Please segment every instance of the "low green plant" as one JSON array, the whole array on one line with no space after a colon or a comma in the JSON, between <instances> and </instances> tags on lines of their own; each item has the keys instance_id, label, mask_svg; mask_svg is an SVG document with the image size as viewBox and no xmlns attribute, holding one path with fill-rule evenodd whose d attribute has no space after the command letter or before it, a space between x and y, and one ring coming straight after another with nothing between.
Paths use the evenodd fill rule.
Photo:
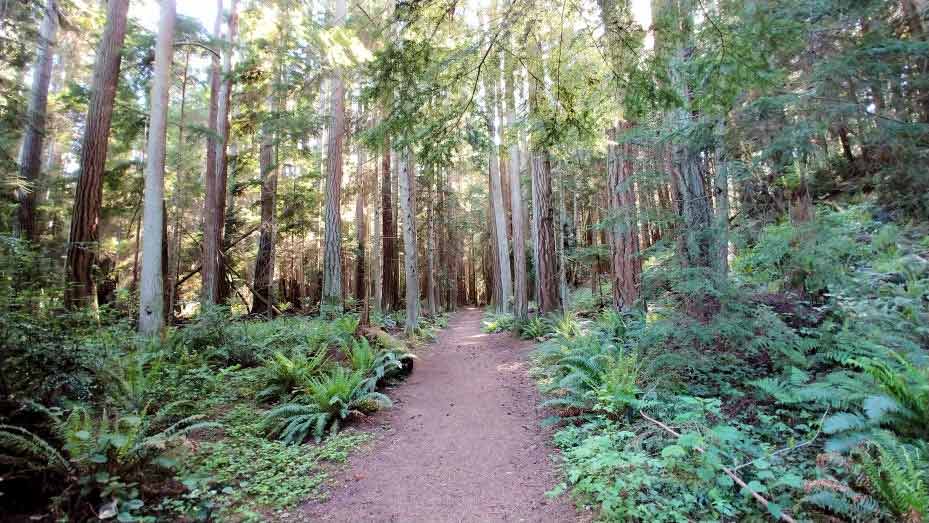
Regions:
<instances>
[{"instance_id":1,"label":"low green plant","mask_svg":"<svg viewBox=\"0 0 929 523\"><path fill-rule=\"evenodd\" d=\"M102 505L100 511L111 511L122 518L134 518L134 512L144 506L138 489L141 482L152 475L152 469L170 469L176 463L168 457L172 449L179 447L189 434L196 431L218 428L218 424L204 421L201 415L178 419L171 413L178 404L168 404L152 414L144 409L138 412L124 413L103 411L95 412L85 406L73 407L66 417L59 410L46 409L36 405L34 409L46 415L55 440L48 440L20 427L6 425L0 426L0 446L11 461L33 469L39 467L65 482L66 488L56 497L55 504L65 513L73 513L77 500L94 500Z\"/></svg>"},{"instance_id":2,"label":"low green plant","mask_svg":"<svg viewBox=\"0 0 929 523\"><path fill-rule=\"evenodd\" d=\"M363 372L349 370L341 366L337 366L322 377L310 378L304 391L293 402L278 406L265 415L270 433L291 444L300 444L312 435L319 442L326 433L336 434L344 421L354 413L369 413L393 405L386 395L374 391L372 384Z\"/></svg>"},{"instance_id":3,"label":"low green plant","mask_svg":"<svg viewBox=\"0 0 929 523\"><path fill-rule=\"evenodd\" d=\"M364 386L373 391L381 381L398 373L403 369L402 358L411 358L412 356L404 351L379 349L374 346L364 337L353 339L347 353L352 369L367 376Z\"/></svg>"},{"instance_id":4,"label":"low green plant","mask_svg":"<svg viewBox=\"0 0 929 523\"><path fill-rule=\"evenodd\" d=\"M520 323L518 328L520 338L530 340L540 339L550 332L549 324L541 316L535 316Z\"/></svg>"},{"instance_id":5,"label":"low green plant","mask_svg":"<svg viewBox=\"0 0 929 523\"><path fill-rule=\"evenodd\" d=\"M327 364L328 358L326 348L322 347L309 354L298 351L289 356L279 351L275 351L270 358L266 359L262 368L264 378L267 384L266 388L259 392L257 398L261 400L290 397L297 389L306 385L313 376L321 372Z\"/></svg>"},{"instance_id":6,"label":"low green plant","mask_svg":"<svg viewBox=\"0 0 929 523\"><path fill-rule=\"evenodd\" d=\"M505 313L491 313L486 315L482 323L482 330L487 333L509 332L513 330L516 320L513 315Z\"/></svg>"},{"instance_id":7,"label":"low green plant","mask_svg":"<svg viewBox=\"0 0 929 523\"><path fill-rule=\"evenodd\" d=\"M916 522L929 520L929 453L929 447L924 442L916 446L907 447L896 442L889 443L872 442L855 451L861 472L868 478L869 488L881 502L886 507L901 521Z\"/></svg>"}]
</instances>

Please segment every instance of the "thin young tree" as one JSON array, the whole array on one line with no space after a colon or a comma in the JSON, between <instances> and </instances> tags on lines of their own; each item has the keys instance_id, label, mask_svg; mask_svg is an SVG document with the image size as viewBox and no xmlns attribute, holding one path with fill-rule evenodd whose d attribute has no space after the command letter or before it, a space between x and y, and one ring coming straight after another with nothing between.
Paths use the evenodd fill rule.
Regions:
<instances>
[{"instance_id":1,"label":"thin young tree","mask_svg":"<svg viewBox=\"0 0 929 523\"><path fill-rule=\"evenodd\" d=\"M41 158L46 130L46 114L56 37L59 24L57 0L46 0L43 18L38 37L35 64L20 158L20 177L27 186L16 189L16 197L18 204L17 215L14 224L16 234L26 240L35 241L37 236L36 221L36 192L41 166Z\"/></svg>"},{"instance_id":2,"label":"thin young tree","mask_svg":"<svg viewBox=\"0 0 929 523\"><path fill-rule=\"evenodd\" d=\"M151 336L159 333L164 328L164 280L163 267L165 218L164 185L167 121L170 86L172 81L173 45L176 15L175 0L161 0L159 27L155 51L155 59L151 97L150 123L147 148L147 161L144 186L142 275L140 288L139 327L140 333Z\"/></svg>"},{"instance_id":3,"label":"thin young tree","mask_svg":"<svg viewBox=\"0 0 929 523\"><path fill-rule=\"evenodd\" d=\"M97 51L87 117L81 147L78 182L75 191L66 261L66 304L72 308L87 306L97 309L96 285L93 275L99 238L99 226L103 192L103 177L108 148L108 143L121 62L122 52L127 26L128 0L110 0L107 4L105 26Z\"/></svg>"}]
</instances>

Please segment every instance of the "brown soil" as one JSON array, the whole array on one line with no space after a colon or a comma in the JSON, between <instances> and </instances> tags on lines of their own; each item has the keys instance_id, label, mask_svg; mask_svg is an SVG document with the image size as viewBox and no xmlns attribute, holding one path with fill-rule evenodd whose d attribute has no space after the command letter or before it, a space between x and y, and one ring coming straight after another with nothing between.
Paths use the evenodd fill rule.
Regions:
<instances>
[{"instance_id":1,"label":"brown soil","mask_svg":"<svg viewBox=\"0 0 929 523\"><path fill-rule=\"evenodd\" d=\"M299 518L309 521L368 522L429 522L502 521L567 522L579 519L569 500L546 498L545 493L557 483L556 464L549 445L551 433L540 426L539 398L534 384L527 374L530 343L519 341L506 334L483 334L480 329L481 312L472 308L455 314L435 343L417 360L414 372L405 383L388 392L395 402L395 407L372 418L372 429L378 436L370 450L357 453L335 483L327 501L309 503L301 508Z\"/></svg>"}]
</instances>

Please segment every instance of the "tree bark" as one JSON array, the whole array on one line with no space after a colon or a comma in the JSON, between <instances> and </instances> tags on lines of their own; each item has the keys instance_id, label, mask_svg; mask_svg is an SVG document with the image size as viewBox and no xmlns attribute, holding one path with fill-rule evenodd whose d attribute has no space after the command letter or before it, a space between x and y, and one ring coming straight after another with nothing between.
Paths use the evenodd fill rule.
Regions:
<instances>
[{"instance_id":1,"label":"tree bark","mask_svg":"<svg viewBox=\"0 0 929 523\"><path fill-rule=\"evenodd\" d=\"M376 311L383 310L383 283L382 279L383 271L383 256L378 256L378 253L382 253L383 236L382 229L382 209L377 200L381 192L379 174L378 170L379 164L375 160L372 181L373 212L372 243L372 274L371 279L373 283L373 305Z\"/></svg>"},{"instance_id":2,"label":"tree bark","mask_svg":"<svg viewBox=\"0 0 929 523\"><path fill-rule=\"evenodd\" d=\"M611 213L611 242L610 249L612 261L613 306L621 310L630 310L638 300L641 276L641 260L639 254L639 244L634 187L632 180L632 168L631 147L628 143L618 144L617 127L610 131L610 143L608 153L608 185L609 205ZM630 129L632 125L624 122L622 129Z\"/></svg>"},{"instance_id":3,"label":"tree bark","mask_svg":"<svg viewBox=\"0 0 929 523\"><path fill-rule=\"evenodd\" d=\"M398 310L399 305L398 257L397 246L397 231L393 203L392 188L394 184L391 173L391 151L389 138L385 138L383 147L382 169L383 173L382 182L382 253L383 267L382 271L383 291L382 309L386 311Z\"/></svg>"},{"instance_id":4,"label":"tree bark","mask_svg":"<svg viewBox=\"0 0 929 523\"><path fill-rule=\"evenodd\" d=\"M345 129L344 84L341 71L335 68L331 77L330 124L327 152L327 173L326 180L323 287L321 309L326 314L340 313L342 309L342 296L341 215L342 149ZM344 25L346 14L346 0L336 0L334 18L336 23Z\"/></svg>"},{"instance_id":5,"label":"tree bark","mask_svg":"<svg viewBox=\"0 0 929 523\"><path fill-rule=\"evenodd\" d=\"M544 314L558 310L561 306L559 299L556 252L554 229L554 212L552 201L551 164L547 151L533 151L532 167L534 202L537 206L534 210L537 214L537 235L535 249L537 258L538 286L539 293L538 298L539 312Z\"/></svg>"},{"instance_id":6,"label":"tree bark","mask_svg":"<svg viewBox=\"0 0 929 523\"><path fill-rule=\"evenodd\" d=\"M143 238L142 271L140 290L139 322L138 327L141 334L151 336L157 335L164 328L164 275L163 271L165 218L164 184L167 120L170 87L172 82L173 46L176 13L174 0L161 0L160 17L154 64L147 160L144 195L143 220L144 227Z\"/></svg>"},{"instance_id":7,"label":"tree bark","mask_svg":"<svg viewBox=\"0 0 929 523\"><path fill-rule=\"evenodd\" d=\"M486 119L486 125L490 139L488 155L492 218L495 233L494 237L496 258L495 267L499 281L499 293L494 295L498 313L511 311L510 301L512 297L512 277L508 247L506 211L503 195L503 185L500 172L496 131L496 119L495 112L497 89L495 77L499 74L498 59L496 53L492 53L489 58L491 60L489 69L484 76L484 87Z\"/></svg>"},{"instance_id":8,"label":"tree bark","mask_svg":"<svg viewBox=\"0 0 929 523\"><path fill-rule=\"evenodd\" d=\"M356 196L355 217L355 224L357 239L356 250L354 296L358 303L365 303L367 298L366 273L366 258L367 224L365 214L367 202L367 186L363 168L365 161L363 146L358 142L356 182L359 191Z\"/></svg>"},{"instance_id":9,"label":"tree bark","mask_svg":"<svg viewBox=\"0 0 929 523\"><path fill-rule=\"evenodd\" d=\"M180 276L181 230L181 218L182 214L180 196L184 184L183 173L184 130L186 110L186 98L189 75L190 55L190 49L185 53L184 72L182 78L181 90L180 113L177 128L177 136L175 185L172 196L174 216L172 250L169 259L173 261L173 269L167 291L166 316L168 323L173 323L178 289L177 281Z\"/></svg>"},{"instance_id":10,"label":"tree bark","mask_svg":"<svg viewBox=\"0 0 929 523\"><path fill-rule=\"evenodd\" d=\"M66 265L66 304L72 308L83 306L97 308L96 289L93 273L95 264L102 197L102 183L108 147L108 140L121 62L121 53L127 27L128 0L110 0L107 4L107 21L98 47L88 111L80 155L80 173L77 184L72 214Z\"/></svg>"},{"instance_id":11,"label":"tree bark","mask_svg":"<svg viewBox=\"0 0 929 523\"><path fill-rule=\"evenodd\" d=\"M525 218L520 179L520 152L518 137L514 133L507 142L509 157L509 181L512 215L514 278L514 299L513 310L515 317L519 320L525 320L528 316L528 302L527 269L525 245ZM516 103L514 79L514 65L511 53L506 53L505 58L505 70L506 124L511 133L517 132L515 128L516 120Z\"/></svg>"},{"instance_id":12,"label":"tree bark","mask_svg":"<svg viewBox=\"0 0 929 523\"><path fill-rule=\"evenodd\" d=\"M204 306L220 302L221 287L224 277L222 254L222 242L225 218L226 179L228 132L229 127L228 114L231 91L232 45L235 36L237 0L233 0L228 21L227 49L222 58L222 71L214 59L211 81L211 114L215 103L216 107L215 113L211 115L211 129L216 133L208 141L208 167L204 182L205 190L201 301ZM214 29L217 39L222 15L222 1L219 0L217 19Z\"/></svg>"},{"instance_id":13,"label":"tree bark","mask_svg":"<svg viewBox=\"0 0 929 523\"><path fill-rule=\"evenodd\" d=\"M49 88L51 77L56 36L59 24L56 0L46 0L43 19L38 38L33 78L27 114L20 159L20 176L27 187L16 189L16 199L18 203L17 215L14 224L14 234L31 242L37 240L36 199L37 183L40 175L42 151L46 133L47 105Z\"/></svg>"},{"instance_id":14,"label":"tree bark","mask_svg":"<svg viewBox=\"0 0 929 523\"><path fill-rule=\"evenodd\" d=\"M275 163L273 151L274 147L274 135L266 122L260 146L259 157L259 166L261 181L261 221L257 255L255 264L253 290L255 294L250 313L256 314L273 315L272 305L273 301L272 293L274 273L275 219L278 177L278 167ZM272 93L269 104L272 114L277 112L277 98Z\"/></svg>"},{"instance_id":15,"label":"tree bark","mask_svg":"<svg viewBox=\"0 0 929 523\"><path fill-rule=\"evenodd\" d=\"M426 248L427 264L426 292L427 296L427 309L430 317L435 317L438 311L437 304L437 286L436 281L437 271L435 253L437 247L435 234L436 222L435 200L433 190L433 181L430 180L427 217L427 244ZM437 176L434 170L432 175Z\"/></svg>"},{"instance_id":16,"label":"tree bark","mask_svg":"<svg viewBox=\"0 0 929 523\"><path fill-rule=\"evenodd\" d=\"M420 295L417 253L417 235L415 219L415 178L413 160L410 150L406 148L400 153L399 164L399 202L403 218L403 228L406 292L406 318L405 329L408 334L412 334L418 325Z\"/></svg>"}]
</instances>

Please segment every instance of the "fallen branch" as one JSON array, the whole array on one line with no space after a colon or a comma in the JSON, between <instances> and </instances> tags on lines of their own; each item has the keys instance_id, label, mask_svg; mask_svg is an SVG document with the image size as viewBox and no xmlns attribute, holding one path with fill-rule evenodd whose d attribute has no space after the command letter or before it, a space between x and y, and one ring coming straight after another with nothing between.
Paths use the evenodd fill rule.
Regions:
<instances>
[{"instance_id":1,"label":"fallen branch","mask_svg":"<svg viewBox=\"0 0 929 523\"><path fill-rule=\"evenodd\" d=\"M770 511L770 506L772 503L760 494L751 489L744 481L729 468L722 466L723 472L733 480L738 485L749 492L757 501ZM653 423L676 437L680 437L680 434L665 424L657 420L650 417L640 410L639 413L643 418ZM798 523L790 515L782 511L780 514L780 519L789 523ZM694 449L704 455L706 450L698 446Z\"/></svg>"}]
</instances>

